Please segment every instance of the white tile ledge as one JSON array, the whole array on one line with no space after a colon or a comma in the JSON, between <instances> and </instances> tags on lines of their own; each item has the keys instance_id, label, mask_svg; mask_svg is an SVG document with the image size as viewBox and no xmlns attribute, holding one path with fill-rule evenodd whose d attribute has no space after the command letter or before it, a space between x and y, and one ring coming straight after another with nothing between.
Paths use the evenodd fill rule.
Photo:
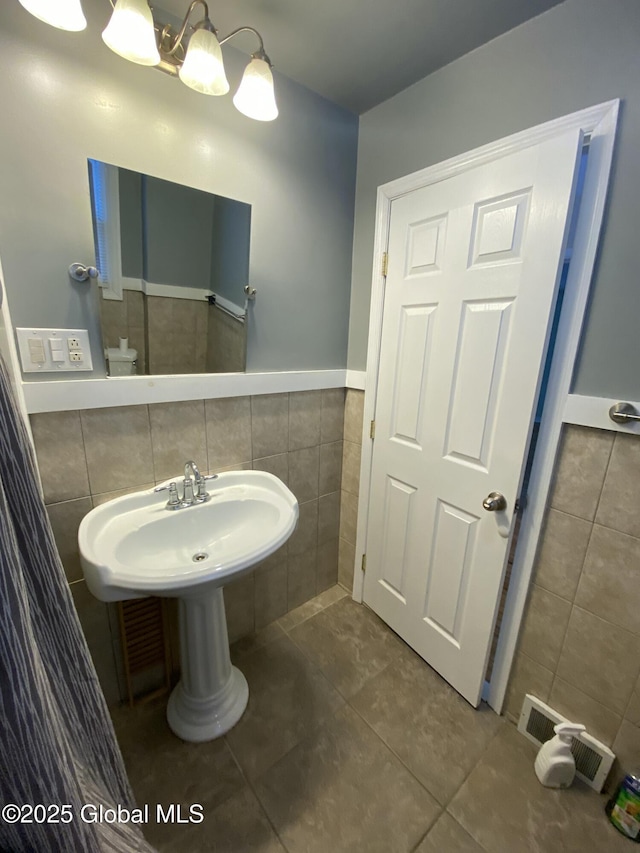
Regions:
<instances>
[{"instance_id":1,"label":"white tile ledge","mask_svg":"<svg viewBox=\"0 0 640 853\"><path fill-rule=\"evenodd\" d=\"M563 418L563 422L579 425L631 434L640 435L640 422L636 421L629 424L618 424L611 420L608 413L611 406L619 402L630 402L640 414L640 402L636 401L571 394L567 398Z\"/></svg>"},{"instance_id":2,"label":"white tile ledge","mask_svg":"<svg viewBox=\"0 0 640 853\"><path fill-rule=\"evenodd\" d=\"M236 374L200 374L173 376L130 377L34 382L23 382L22 386L28 414L143 404L206 399L346 387L364 388L364 373L342 369L334 370L289 371Z\"/></svg>"}]
</instances>

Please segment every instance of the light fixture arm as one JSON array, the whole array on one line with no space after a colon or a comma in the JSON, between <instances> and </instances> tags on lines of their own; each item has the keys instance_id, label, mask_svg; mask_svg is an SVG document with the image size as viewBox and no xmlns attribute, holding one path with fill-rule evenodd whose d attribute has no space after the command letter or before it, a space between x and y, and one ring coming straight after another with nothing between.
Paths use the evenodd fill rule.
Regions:
<instances>
[{"instance_id":1,"label":"light fixture arm","mask_svg":"<svg viewBox=\"0 0 640 853\"><path fill-rule=\"evenodd\" d=\"M210 20L208 6L205 0L192 0L179 31L173 40L170 48L166 49L163 48L163 53L172 57L181 45L189 23L189 19L195 7L199 5L203 6L204 10L204 18L195 27L195 29L203 28L217 35L217 31ZM170 26L168 25L163 28L161 36L162 40L169 34Z\"/></svg>"},{"instance_id":2,"label":"light fixture arm","mask_svg":"<svg viewBox=\"0 0 640 853\"><path fill-rule=\"evenodd\" d=\"M271 68L272 64L264 49L263 39L258 31L252 27L248 26L243 26L234 30L223 38L219 39L220 46L222 45L240 33L246 31L253 33L257 38L259 42L259 48L256 52L252 54L252 58L257 58L266 61Z\"/></svg>"}]
</instances>

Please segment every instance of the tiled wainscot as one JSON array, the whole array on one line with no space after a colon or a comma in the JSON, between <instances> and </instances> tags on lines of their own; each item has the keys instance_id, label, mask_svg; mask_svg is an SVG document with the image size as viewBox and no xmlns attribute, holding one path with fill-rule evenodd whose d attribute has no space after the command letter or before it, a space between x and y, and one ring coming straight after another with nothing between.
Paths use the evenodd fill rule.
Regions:
<instances>
[{"instance_id":1,"label":"tiled wainscot","mask_svg":"<svg viewBox=\"0 0 640 853\"><path fill-rule=\"evenodd\" d=\"M341 524L343 446L354 441L342 442L345 417L345 389L339 389L37 414L31 420L45 501L72 593L108 703L115 704L123 698L122 668L116 607L97 601L85 587L77 545L77 530L83 516L94 506L128 492L149 488L171 477L181 476L185 460L192 459L208 474L242 467L269 471L283 480L298 498L300 511L298 527L287 543L254 571L224 588L230 641L250 635L334 585L338 579ZM347 407L347 425L353 425L351 403ZM343 579L349 579L342 552ZM174 669L178 661L173 637ZM342 531L345 537L353 538L353 532Z\"/></svg>"},{"instance_id":2,"label":"tiled wainscot","mask_svg":"<svg viewBox=\"0 0 640 853\"><path fill-rule=\"evenodd\" d=\"M612 748L624 770L640 765L640 436L568 425L564 432L528 602L507 697L506 713L513 721L518 718L525 693L532 693L567 717L585 724L590 733Z\"/></svg>"}]
</instances>

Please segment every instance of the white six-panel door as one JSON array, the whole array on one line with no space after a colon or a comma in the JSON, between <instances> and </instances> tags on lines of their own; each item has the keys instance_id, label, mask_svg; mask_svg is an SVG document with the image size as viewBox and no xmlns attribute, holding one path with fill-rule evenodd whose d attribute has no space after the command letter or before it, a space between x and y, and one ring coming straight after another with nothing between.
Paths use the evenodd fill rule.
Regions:
<instances>
[{"instance_id":1,"label":"white six-panel door","mask_svg":"<svg viewBox=\"0 0 640 853\"><path fill-rule=\"evenodd\" d=\"M526 455L557 286L582 137L573 131L410 193L392 202L376 410L376 436L373 448L364 601L475 706L479 703L517 498ZM483 500L493 491L505 496L506 510L490 512L483 509Z\"/></svg>"}]
</instances>

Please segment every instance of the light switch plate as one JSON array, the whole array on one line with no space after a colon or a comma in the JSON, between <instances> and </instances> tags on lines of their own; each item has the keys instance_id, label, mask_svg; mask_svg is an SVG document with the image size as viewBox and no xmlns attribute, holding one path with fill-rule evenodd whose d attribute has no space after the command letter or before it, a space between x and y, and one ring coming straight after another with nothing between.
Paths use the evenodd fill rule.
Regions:
<instances>
[{"instance_id":1,"label":"light switch plate","mask_svg":"<svg viewBox=\"0 0 640 853\"><path fill-rule=\"evenodd\" d=\"M50 329L16 328L16 334L22 367L25 373L66 372L93 371L88 331L76 329ZM40 342L44 353L44 361L33 362L32 355L34 351L40 351L38 344ZM62 344L56 349L57 340ZM56 361L52 356L56 351Z\"/></svg>"}]
</instances>

